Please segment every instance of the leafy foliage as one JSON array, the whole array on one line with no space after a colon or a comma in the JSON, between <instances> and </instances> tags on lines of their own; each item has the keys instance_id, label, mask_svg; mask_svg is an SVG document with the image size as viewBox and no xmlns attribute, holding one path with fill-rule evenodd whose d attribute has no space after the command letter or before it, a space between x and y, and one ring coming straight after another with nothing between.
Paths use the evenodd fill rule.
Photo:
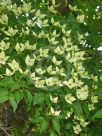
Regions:
<instances>
[{"instance_id":1,"label":"leafy foliage","mask_svg":"<svg viewBox=\"0 0 102 136\"><path fill-rule=\"evenodd\" d=\"M1 127L3 126L2 120L0 126L2 131L7 134L10 133L15 136L25 136L27 135L32 136L36 135L41 136L73 136L77 135L84 136L90 136L97 135L101 136L102 132L101 130L102 126L101 120L102 118L102 59L102 52L98 50L102 43L102 31L101 24L102 18L101 12L102 4L101 0L90 1L84 0L69 1L65 0L51 0L47 1L37 0L1 0L0 3L0 104L7 109L9 119L5 120L9 122L6 126L12 128L11 130L6 132L7 131Z\"/></svg>"}]
</instances>

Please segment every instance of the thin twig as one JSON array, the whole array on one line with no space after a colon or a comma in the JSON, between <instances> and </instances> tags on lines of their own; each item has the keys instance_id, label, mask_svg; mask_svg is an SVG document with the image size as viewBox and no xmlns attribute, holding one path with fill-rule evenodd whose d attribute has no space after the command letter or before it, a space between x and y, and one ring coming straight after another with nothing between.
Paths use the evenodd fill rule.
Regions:
<instances>
[{"instance_id":1,"label":"thin twig","mask_svg":"<svg viewBox=\"0 0 102 136\"><path fill-rule=\"evenodd\" d=\"M8 110L6 105L4 106L5 110L5 118L6 128L8 125Z\"/></svg>"},{"instance_id":2,"label":"thin twig","mask_svg":"<svg viewBox=\"0 0 102 136\"><path fill-rule=\"evenodd\" d=\"M7 136L11 136L4 128L0 127L0 128Z\"/></svg>"}]
</instances>

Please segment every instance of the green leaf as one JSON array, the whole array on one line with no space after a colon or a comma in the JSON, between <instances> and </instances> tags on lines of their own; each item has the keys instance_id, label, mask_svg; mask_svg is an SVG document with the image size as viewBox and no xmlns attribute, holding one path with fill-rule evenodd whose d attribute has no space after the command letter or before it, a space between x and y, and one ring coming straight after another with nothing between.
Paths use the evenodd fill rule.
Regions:
<instances>
[{"instance_id":1,"label":"green leaf","mask_svg":"<svg viewBox=\"0 0 102 136\"><path fill-rule=\"evenodd\" d=\"M13 81L12 82L11 78L7 77L3 79L0 81L0 86L6 87L10 86L10 85Z\"/></svg>"},{"instance_id":2,"label":"green leaf","mask_svg":"<svg viewBox=\"0 0 102 136\"><path fill-rule=\"evenodd\" d=\"M37 93L39 94L36 93L33 97L33 105L39 104L43 103L44 99L44 94L42 93Z\"/></svg>"},{"instance_id":3,"label":"green leaf","mask_svg":"<svg viewBox=\"0 0 102 136\"><path fill-rule=\"evenodd\" d=\"M0 81L0 86L7 88L10 88L12 90L16 90L22 87L22 88L26 87L27 89L27 84L22 80L17 81L19 80L15 81L13 81L13 79L9 77L7 77L3 79Z\"/></svg>"},{"instance_id":4,"label":"green leaf","mask_svg":"<svg viewBox=\"0 0 102 136\"><path fill-rule=\"evenodd\" d=\"M66 124L66 129L70 129L72 126L72 122L67 121L69 122Z\"/></svg>"},{"instance_id":5,"label":"green leaf","mask_svg":"<svg viewBox=\"0 0 102 136\"><path fill-rule=\"evenodd\" d=\"M8 91L8 88L2 87L0 85L0 93L4 91Z\"/></svg>"},{"instance_id":6,"label":"green leaf","mask_svg":"<svg viewBox=\"0 0 102 136\"><path fill-rule=\"evenodd\" d=\"M66 67L67 71L66 70L67 74L66 72L67 76L68 78L71 72L72 68L72 67L71 63L70 63L66 61L68 63L65 64L67 68ZM65 57L66 57L66 56L65 55Z\"/></svg>"},{"instance_id":7,"label":"green leaf","mask_svg":"<svg viewBox=\"0 0 102 136\"><path fill-rule=\"evenodd\" d=\"M89 132L88 133L87 136L102 136L102 129L100 129L100 127L98 128L97 127L92 127L92 129L89 129ZM101 127L102 128L102 127Z\"/></svg>"},{"instance_id":8,"label":"green leaf","mask_svg":"<svg viewBox=\"0 0 102 136\"><path fill-rule=\"evenodd\" d=\"M10 94L9 99L10 103L13 108L14 112L16 111L17 107L17 103L15 99L15 96L12 94Z\"/></svg>"},{"instance_id":9,"label":"green leaf","mask_svg":"<svg viewBox=\"0 0 102 136\"><path fill-rule=\"evenodd\" d=\"M41 133L46 131L46 130L48 126L48 124L46 120L44 119L45 120L41 120L40 125L40 131Z\"/></svg>"},{"instance_id":10,"label":"green leaf","mask_svg":"<svg viewBox=\"0 0 102 136\"><path fill-rule=\"evenodd\" d=\"M49 136L57 136L57 134L52 130Z\"/></svg>"},{"instance_id":11,"label":"green leaf","mask_svg":"<svg viewBox=\"0 0 102 136\"><path fill-rule=\"evenodd\" d=\"M7 91L4 91L0 92L0 103L2 103L8 100L8 96L9 92Z\"/></svg>"},{"instance_id":12,"label":"green leaf","mask_svg":"<svg viewBox=\"0 0 102 136\"><path fill-rule=\"evenodd\" d=\"M18 82L17 81L13 81L11 78L7 77L5 78L4 79L0 81L0 86L7 87L5 88L10 88L11 90L15 90L20 88L20 86Z\"/></svg>"},{"instance_id":13,"label":"green leaf","mask_svg":"<svg viewBox=\"0 0 102 136\"><path fill-rule=\"evenodd\" d=\"M102 98L102 87L98 87L96 90L96 94L101 98Z\"/></svg>"},{"instance_id":14,"label":"green leaf","mask_svg":"<svg viewBox=\"0 0 102 136\"><path fill-rule=\"evenodd\" d=\"M87 118L89 117L89 112L88 105L85 103L83 103L83 110Z\"/></svg>"},{"instance_id":15,"label":"green leaf","mask_svg":"<svg viewBox=\"0 0 102 136\"><path fill-rule=\"evenodd\" d=\"M26 103L30 106L32 102L32 96L31 92L26 90L24 93L24 97L26 101Z\"/></svg>"},{"instance_id":16,"label":"green leaf","mask_svg":"<svg viewBox=\"0 0 102 136\"><path fill-rule=\"evenodd\" d=\"M79 116L82 115L80 116L84 116L81 104L78 102L73 102L73 106L72 104L74 112Z\"/></svg>"},{"instance_id":17,"label":"green leaf","mask_svg":"<svg viewBox=\"0 0 102 136\"><path fill-rule=\"evenodd\" d=\"M23 97L23 95L20 91L16 91L18 92L15 92L14 96L17 103L18 105L19 103Z\"/></svg>"},{"instance_id":18,"label":"green leaf","mask_svg":"<svg viewBox=\"0 0 102 136\"><path fill-rule=\"evenodd\" d=\"M54 118L52 121L53 128L56 132L60 133L60 127L59 120Z\"/></svg>"},{"instance_id":19,"label":"green leaf","mask_svg":"<svg viewBox=\"0 0 102 136\"><path fill-rule=\"evenodd\" d=\"M32 118L31 121L33 123L38 123L44 120L44 118L40 116L36 116Z\"/></svg>"},{"instance_id":20,"label":"green leaf","mask_svg":"<svg viewBox=\"0 0 102 136\"><path fill-rule=\"evenodd\" d=\"M97 111L93 117L93 119L98 118L102 118L102 109L98 111Z\"/></svg>"}]
</instances>

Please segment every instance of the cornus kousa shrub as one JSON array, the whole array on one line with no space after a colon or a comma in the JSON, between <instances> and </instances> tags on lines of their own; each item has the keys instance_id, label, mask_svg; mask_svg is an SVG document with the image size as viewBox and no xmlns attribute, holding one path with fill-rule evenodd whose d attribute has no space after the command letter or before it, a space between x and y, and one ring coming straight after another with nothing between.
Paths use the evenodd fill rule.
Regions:
<instances>
[{"instance_id":1,"label":"cornus kousa shrub","mask_svg":"<svg viewBox=\"0 0 102 136\"><path fill-rule=\"evenodd\" d=\"M25 107L26 111L24 111L21 115L23 119L24 114L26 115L21 126L16 124L16 120L11 122L12 129L11 129L10 133L15 136L21 135L24 136L28 134L31 135L62 136L72 136L76 135L85 136L89 136L93 135L91 132L92 126L96 118L102 118L102 112L98 105L100 101L100 97L96 92L97 88L98 76L90 73L84 63L90 58L82 47L85 45L86 41L85 33L81 31L80 26L85 26L88 24L86 22L87 18L82 10L76 6L69 5L70 13L68 13L67 17L61 15L57 9L60 4L58 4L53 0L51 5L49 7L47 2L40 4L31 0L25 1L1 0L0 3L0 101L1 105L6 104L6 105L10 104L11 106L8 106L8 111L12 108L15 113L12 114L17 114L20 108L21 110ZM13 126L15 122L15 127ZM18 115L18 119L20 118Z\"/></svg>"}]
</instances>

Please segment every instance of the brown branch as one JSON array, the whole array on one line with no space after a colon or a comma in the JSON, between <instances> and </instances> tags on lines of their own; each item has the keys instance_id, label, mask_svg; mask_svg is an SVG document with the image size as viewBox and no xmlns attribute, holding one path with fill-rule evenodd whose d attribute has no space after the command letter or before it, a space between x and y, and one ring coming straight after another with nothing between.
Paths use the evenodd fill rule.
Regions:
<instances>
[{"instance_id":1,"label":"brown branch","mask_svg":"<svg viewBox=\"0 0 102 136\"><path fill-rule=\"evenodd\" d=\"M0 128L7 136L11 136L4 128L0 127Z\"/></svg>"}]
</instances>

